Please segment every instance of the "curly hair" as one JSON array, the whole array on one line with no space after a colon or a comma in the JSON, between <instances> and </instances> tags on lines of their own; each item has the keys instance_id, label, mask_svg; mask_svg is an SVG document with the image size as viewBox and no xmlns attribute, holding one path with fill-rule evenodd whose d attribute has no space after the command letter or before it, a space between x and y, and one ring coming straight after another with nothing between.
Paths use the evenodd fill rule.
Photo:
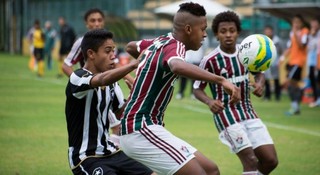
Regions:
<instances>
[{"instance_id":1,"label":"curly hair","mask_svg":"<svg viewBox=\"0 0 320 175\"><path fill-rule=\"evenodd\" d=\"M239 16L234 12L232 11L225 11L227 12L218 13L220 14L216 15L212 22L212 26L211 26L213 34L217 34L218 32L219 23L224 22L234 22L236 26L238 32L241 32L241 24Z\"/></svg>"},{"instance_id":2,"label":"curly hair","mask_svg":"<svg viewBox=\"0 0 320 175\"><path fill-rule=\"evenodd\" d=\"M189 2L185 3L180 4L180 10L179 8L178 12L187 12L193 15L198 16L204 16L206 15L206 11L205 11L204 7L197 3Z\"/></svg>"}]
</instances>

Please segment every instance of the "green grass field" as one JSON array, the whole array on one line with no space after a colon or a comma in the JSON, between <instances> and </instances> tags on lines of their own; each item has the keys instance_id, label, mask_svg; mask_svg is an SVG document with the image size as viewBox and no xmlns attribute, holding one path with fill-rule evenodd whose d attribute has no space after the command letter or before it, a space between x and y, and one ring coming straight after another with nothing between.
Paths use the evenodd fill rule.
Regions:
<instances>
[{"instance_id":1,"label":"green grass field","mask_svg":"<svg viewBox=\"0 0 320 175\"><path fill-rule=\"evenodd\" d=\"M61 175L70 174L67 157L67 134L64 110L65 97L63 92L68 78L56 79L57 69L55 63L53 71L46 70L45 78L37 78L36 74L28 69L28 57L0 53L0 70L2 74L0 78L0 171L0 175L23 175L54 174ZM302 112L301 116L287 117L283 114L289 105L289 99L284 94L282 102L265 102L260 99L254 98L253 103L258 113L267 125L275 143L279 159L279 165L272 175L292 175L296 174L313 175L320 175L320 108L308 108L306 104L302 106ZM218 164L222 175L236 175L241 174L242 169L238 158L229 152L228 148L220 143L217 132L212 121L211 115L206 106L197 101L186 98L179 101L175 99L170 103L165 117L166 127L176 135L186 140L207 156ZM126 96L129 91L123 86Z\"/></svg>"}]
</instances>

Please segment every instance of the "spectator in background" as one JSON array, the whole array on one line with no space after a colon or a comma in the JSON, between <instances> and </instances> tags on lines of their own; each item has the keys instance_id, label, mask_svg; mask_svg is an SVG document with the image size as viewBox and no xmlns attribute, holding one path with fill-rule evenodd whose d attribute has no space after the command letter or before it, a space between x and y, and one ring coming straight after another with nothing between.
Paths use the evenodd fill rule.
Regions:
<instances>
[{"instance_id":1,"label":"spectator in background","mask_svg":"<svg viewBox=\"0 0 320 175\"><path fill-rule=\"evenodd\" d=\"M56 30L52 27L51 21L46 21L45 24L45 31L44 29L46 39L45 44L45 56L47 59L47 67L50 71L52 68L52 52L54 48L55 42L55 41L57 34Z\"/></svg>"},{"instance_id":2,"label":"spectator in background","mask_svg":"<svg viewBox=\"0 0 320 175\"><path fill-rule=\"evenodd\" d=\"M313 93L314 100L315 101L309 104L310 107L320 106L320 97L318 100L319 95L318 93L317 80L316 76L317 72L317 61L319 52L320 36L320 30L319 21L317 18L313 18L310 22L310 33L308 36L308 40L307 51L308 49L307 57L308 75L312 89Z\"/></svg>"},{"instance_id":3,"label":"spectator in background","mask_svg":"<svg viewBox=\"0 0 320 175\"><path fill-rule=\"evenodd\" d=\"M203 42L202 41L202 46L197 50L196 51L190 50L186 51L186 58L185 56L186 62L199 66L200 63L205 53L209 46L209 43L208 38L205 38ZM180 82L179 90L176 96L176 99L180 99L184 98L184 91L185 91L188 80L191 82L191 89L190 87L191 93L191 98L194 99L195 99L194 95L193 94L193 90L192 86L194 82L194 80L189 79L185 77L181 76L180 78L179 76Z\"/></svg>"},{"instance_id":4,"label":"spectator in background","mask_svg":"<svg viewBox=\"0 0 320 175\"><path fill-rule=\"evenodd\" d=\"M59 21L60 29L60 46L58 64L58 78L61 78L63 75L62 65L64 59L70 51L74 42L75 42L76 36L76 35L73 28L69 25L66 22L64 18L65 17L60 17L58 23Z\"/></svg>"},{"instance_id":5,"label":"spectator in background","mask_svg":"<svg viewBox=\"0 0 320 175\"><path fill-rule=\"evenodd\" d=\"M45 39L45 35L43 31L40 26L40 22L39 20L35 20L34 26L34 30L32 35L33 47L34 47L33 54L37 63L38 69L37 73L38 77L43 77L44 75L44 53Z\"/></svg>"},{"instance_id":6,"label":"spectator in background","mask_svg":"<svg viewBox=\"0 0 320 175\"><path fill-rule=\"evenodd\" d=\"M271 94L272 94L271 90L270 81L273 80L274 88L275 99L276 101L280 101L281 95L281 88L279 78L279 59L282 52L283 51L280 42L280 38L276 35L274 33L272 26L266 26L264 29L264 34L270 38L273 42L276 47L277 51L277 56L274 61L273 63L268 70L265 71L265 75L266 79L265 84L265 92L264 99L267 100L271 100Z\"/></svg>"},{"instance_id":7,"label":"spectator in background","mask_svg":"<svg viewBox=\"0 0 320 175\"><path fill-rule=\"evenodd\" d=\"M300 104L302 96L302 90L299 86L299 81L301 80L303 67L305 66L307 55L307 49L308 35L309 31L307 27L306 28L306 23L304 19L301 15L295 15L292 19L291 23L292 27L290 34L289 48L284 52L283 58L288 58L287 69L288 73L287 78L287 84L288 92L291 102L291 107L286 113L288 116L300 114Z\"/></svg>"}]
</instances>

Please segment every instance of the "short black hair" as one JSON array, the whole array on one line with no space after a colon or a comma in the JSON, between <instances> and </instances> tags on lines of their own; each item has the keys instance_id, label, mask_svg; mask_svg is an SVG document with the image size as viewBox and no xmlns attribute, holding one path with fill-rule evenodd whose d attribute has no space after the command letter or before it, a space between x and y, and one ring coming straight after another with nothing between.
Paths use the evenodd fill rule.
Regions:
<instances>
[{"instance_id":1,"label":"short black hair","mask_svg":"<svg viewBox=\"0 0 320 175\"><path fill-rule=\"evenodd\" d=\"M87 21L88 17L92 14L95 13L99 13L104 19L105 17L103 11L97 8L91 8L93 9L89 9L84 15L84 21Z\"/></svg>"},{"instance_id":2,"label":"short black hair","mask_svg":"<svg viewBox=\"0 0 320 175\"><path fill-rule=\"evenodd\" d=\"M189 2L185 3L183 3L178 6L180 6L180 10L179 8L178 12L187 12L196 16L204 16L206 15L206 11L205 11L204 7L197 3Z\"/></svg>"},{"instance_id":3,"label":"short black hair","mask_svg":"<svg viewBox=\"0 0 320 175\"><path fill-rule=\"evenodd\" d=\"M90 49L94 51L95 52L97 52L100 46L108 39L113 39L113 35L112 33L107 31L104 29L93 29L95 30L88 31L84 36L81 43L81 48L83 56L85 61L87 60L87 51Z\"/></svg>"},{"instance_id":4,"label":"short black hair","mask_svg":"<svg viewBox=\"0 0 320 175\"><path fill-rule=\"evenodd\" d=\"M232 11L224 11L226 12L222 12L215 16L215 17L212 22L212 32L215 34L219 33L218 32L219 23L224 22L234 22L236 26L238 32L241 32L242 28L241 29L241 24L239 16L234 12Z\"/></svg>"}]
</instances>

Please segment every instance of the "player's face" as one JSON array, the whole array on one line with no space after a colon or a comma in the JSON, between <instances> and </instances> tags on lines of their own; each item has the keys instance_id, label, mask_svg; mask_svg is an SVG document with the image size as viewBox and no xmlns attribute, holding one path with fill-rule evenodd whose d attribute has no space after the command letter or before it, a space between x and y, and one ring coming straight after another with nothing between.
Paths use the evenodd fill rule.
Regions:
<instances>
[{"instance_id":1,"label":"player's face","mask_svg":"<svg viewBox=\"0 0 320 175\"><path fill-rule=\"evenodd\" d=\"M234 53L236 45L237 38L239 33L238 32L236 25L234 22L221 22L218 27L218 31L216 35L217 39L219 40L221 49L226 52L229 53Z\"/></svg>"},{"instance_id":2,"label":"player's face","mask_svg":"<svg viewBox=\"0 0 320 175\"><path fill-rule=\"evenodd\" d=\"M272 38L273 34L273 30L270 28L265 28L264 31L265 35L266 35L270 38Z\"/></svg>"},{"instance_id":3,"label":"player's face","mask_svg":"<svg viewBox=\"0 0 320 175\"><path fill-rule=\"evenodd\" d=\"M201 16L203 17L199 17L195 18L198 20L191 26L191 31L189 35L190 36L189 40L189 44L186 44L186 49L189 50L197 50L201 47L202 43L203 42L205 37L207 37L206 29L207 27L207 20L205 16Z\"/></svg>"},{"instance_id":4,"label":"player's face","mask_svg":"<svg viewBox=\"0 0 320 175\"><path fill-rule=\"evenodd\" d=\"M95 66L98 72L102 72L116 68L115 67L115 61L114 63L115 55L115 47L114 43L112 39L109 39L105 41L102 46L99 47L98 52L94 53L95 55Z\"/></svg>"},{"instance_id":5,"label":"player's face","mask_svg":"<svg viewBox=\"0 0 320 175\"><path fill-rule=\"evenodd\" d=\"M105 23L104 19L101 14L97 12L98 13L93 13L89 15L86 22L86 26L89 30L98 29L102 29L104 27L104 23Z\"/></svg>"}]
</instances>

